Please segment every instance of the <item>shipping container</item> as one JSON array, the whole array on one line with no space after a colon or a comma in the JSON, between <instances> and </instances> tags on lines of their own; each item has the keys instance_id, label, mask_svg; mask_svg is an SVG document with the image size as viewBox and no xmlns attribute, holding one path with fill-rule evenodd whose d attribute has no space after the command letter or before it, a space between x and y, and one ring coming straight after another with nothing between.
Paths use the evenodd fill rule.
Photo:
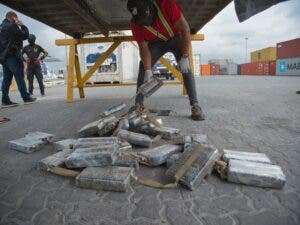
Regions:
<instances>
[{"instance_id":1,"label":"shipping container","mask_svg":"<svg viewBox=\"0 0 300 225\"><path fill-rule=\"evenodd\" d=\"M139 52L137 46L130 42L125 42L120 44L118 48L110 55L87 82L90 83L104 82L117 83L123 83L135 81L137 79L139 64ZM94 64L97 60L111 45L111 43L102 43L100 44L93 44L85 45L80 48L80 53L81 65L85 74Z\"/></svg>"},{"instance_id":2,"label":"shipping container","mask_svg":"<svg viewBox=\"0 0 300 225\"><path fill-rule=\"evenodd\" d=\"M239 74L237 72L237 66L239 66L235 63L229 63L225 65L223 65L221 66L222 74L225 75L235 75Z\"/></svg>"},{"instance_id":3,"label":"shipping container","mask_svg":"<svg viewBox=\"0 0 300 225\"><path fill-rule=\"evenodd\" d=\"M210 64L210 75L220 75L220 65L218 64Z\"/></svg>"},{"instance_id":4,"label":"shipping container","mask_svg":"<svg viewBox=\"0 0 300 225\"><path fill-rule=\"evenodd\" d=\"M300 76L300 57L296 58L282 59L277 60L277 67L276 65L277 71L277 75L291 75Z\"/></svg>"},{"instance_id":5,"label":"shipping container","mask_svg":"<svg viewBox=\"0 0 300 225\"><path fill-rule=\"evenodd\" d=\"M210 76L211 72L211 68L210 64L202 64L201 67L200 71L201 69L201 76Z\"/></svg>"},{"instance_id":6,"label":"shipping container","mask_svg":"<svg viewBox=\"0 0 300 225\"><path fill-rule=\"evenodd\" d=\"M243 64L239 65L241 66L241 75L275 75L274 72L275 61L270 61L272 62L255 62Z\"/></svg>"},{"instance_id":7,"label":"shipping container","mask_svg":"<svg viewBox=\"0 0 300 225\"><path fill-rule=\"evenodd\" d=\"M274 76L276 75L276 61L270 61L269 64L269 75Z\"/></svg>"},{"instance_id":8,"label":"shipping container","mask_svg":"<svg viewBox=\"0 0 300 225\"><path fill-rule=\"evenodd\" d=\"M251 53L251 62L258 62L271 61L275 61L276 59L276 47L270 47L262 49L252 52Z\"/></svg>"},{"instance_id":9,"label":"shipping container","mask_svg":"<svg viewBox=\"0 0 300 225\"><path fill-rule=\"evenodd\" d=\"M279 43L277 43L277 59L295 58L300 57L300 38L296 38L298 39L295 39Z\"/></svg>"},{"instance_id":10,"label":"shipping container","mask_svg":"<svg viewBox=\"0 0 300 225\"><path fill-rule=\"evenodd\" d=\"M228 59L211 59L213 60L209 60L209 64L216 64L220 65L220 75L237 75L237 64L232 61L234 60Z\"/></svg>"}]
</instances>

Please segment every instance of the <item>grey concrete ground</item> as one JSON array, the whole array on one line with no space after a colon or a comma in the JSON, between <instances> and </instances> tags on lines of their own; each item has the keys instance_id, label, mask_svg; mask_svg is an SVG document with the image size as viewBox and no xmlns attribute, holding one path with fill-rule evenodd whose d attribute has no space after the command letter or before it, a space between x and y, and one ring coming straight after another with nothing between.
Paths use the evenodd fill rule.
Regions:
<instances>
[{"instance_id":1,"label":"grey concrete ground","mask_svg":"<svg viewBox=\"0 0 300 225\"><path fill-rule=\"evenodd\" d=\"M96 118L103 109L125 100L134 93L134 87L117 88L87 89L87 100L77 100L72 104L66 104L64 100L65 88L61 87L47 89L47 97L39 99L37 103L0 111L0 115L12 118L11 122L0 125L0 224L13 225L17 224L60 225L113 225L117 224L128 225L155 225L159 224L182 225L204 224L224 225L237 224L248 225L252 224L267 225L295 225L300 223L300 96L295 93L300 87L300 77L218 77L197 78L199 99L208 119L202 122L195 122L189 119L189 106L186 98L180 95L181 89L177 86L166 86L148 100L146 106L154 108L173 109L178 115L162 119L166 125L182 129L185 133L198 132L207 134L210 142L219 148L223 148L266 153L272 161L282 167L287 177L287 182L283 190L266 189L233 184L221 180L216 176L209 176L196 191L191 192L181 188L173 190L159 190L137 185L127 193L118 193L79 189L75 187L73 180L55 176L50 174L37 172L34 167L34 162L54 152L51 147L46 147L42 151L27 155L8 149L8 141L23 136L26 131L43 131L53 133L59 138L76 137L76 132L80 127ZM146 176L158 179L162 177L163 169L143 169L139 172ZM13 93L13 100L20 101L18 93Z\"/></svg>"}]
</instances>

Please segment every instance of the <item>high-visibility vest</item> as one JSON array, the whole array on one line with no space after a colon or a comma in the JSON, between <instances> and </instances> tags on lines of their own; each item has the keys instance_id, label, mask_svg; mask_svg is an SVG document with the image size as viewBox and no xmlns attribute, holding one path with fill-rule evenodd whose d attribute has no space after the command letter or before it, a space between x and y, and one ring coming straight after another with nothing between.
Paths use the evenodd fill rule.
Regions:
<instances>
[{"instance_id":1,"label":"high-visibility vest","mask_svg":"<svg viewBox=\"0 0 300 225\"><path fill-rule=\"evenodd\" d=\"M171 38L174 37L174 33L169 24L165 18L160 8L156 2L155 0L153 2L153 3L157 10L158 15L160 20L164 26L167 31L168 31L169 35ZM154 28L150 26L144 26L147 30L156 36L164 41L166 41L169 39L166 37Z\"/></svg>"}]
</instances>

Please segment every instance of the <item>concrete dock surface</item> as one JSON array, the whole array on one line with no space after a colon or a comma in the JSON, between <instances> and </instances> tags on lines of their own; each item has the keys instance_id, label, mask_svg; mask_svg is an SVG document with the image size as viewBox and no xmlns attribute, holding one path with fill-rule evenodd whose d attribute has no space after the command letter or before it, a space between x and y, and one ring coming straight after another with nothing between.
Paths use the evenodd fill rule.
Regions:
<instances>
[{"instance_id":1,"label":"concrete dock surface","mask_svg":"<svg viewBox=\"0 0 300 225\"><path fill-rule=\"evenodd\" d=\"M209 176L195 191L189 191L181 187L173 190L160 190L137 185L125 193L108 192L82 189L75 187L74 180L36 171L34 166L35 162L55 152L51 146L44 147L41 151L30 154L25 154L8 149L8 141L23 137L27 131L42 131L53 134L58 138L77 138L77 132L81 127L97 118L103 110L122 102L126 103L135 92L135 87L86 88L86 99L78 99L78 91L74 90L75 101L70 104L65 102L66 86L60 86L46 89L46 97L39 97L39 89L34 90L38 99L37 103L0 110L0 117L9 117L11 122L0 124L0 225L7 225L127 225L232 225L295 225L300 223L300 96L295 93L300 90L300 77L215 76L196 79L199 102L207 117L205 121L195 122L190 119L190 109L187 97L181 95L181 86L165 86L144 102L147 108L170 109L176 112L174 116L162 117L164 125L181 129L185 133L200 133L207 134L209 142L219 149L236 149L247 151L265 153L276 164L282 167L287 179L285 187L281 190L253 187L229 183L214 175ZM143 170L144 176L155 178L161 177L164 171L160 168L147 168ZM12 92L11 100L22 103L18 92Z\"/></svg>"}]
</instances>

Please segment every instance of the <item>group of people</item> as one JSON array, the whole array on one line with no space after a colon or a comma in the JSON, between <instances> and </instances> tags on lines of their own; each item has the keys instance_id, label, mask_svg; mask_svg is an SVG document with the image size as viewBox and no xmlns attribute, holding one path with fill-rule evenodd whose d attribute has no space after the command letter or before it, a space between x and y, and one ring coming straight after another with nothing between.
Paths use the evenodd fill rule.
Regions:
<instances>
[{"instance_id":1,"label":"group of people","mask_svg":"<svg viewBox=\"0 0 300 225\"><path fill-rule=\"evenodd\" d=\"M11 11L7 13L5 18L0 26L0 61L3 67L2 96L2 107L13 107L19 104L10 100L9 93L10 86L14 77L19 91L24 103L28 104L37 100L33 95L33 86L34 76L37 78L42 96L45 96L45 90L43 82L43 77L40 63L48 54L44 49L35 43L36 39L35 35L29 33L28 29L18 18L17 14ZM26 64L26 71L28 82L28 91L25 81L25 77L24 64ZM23 48L23 40L28 40L29 45L28 45Z\"/></svg>"},{"instance_id":2,"label":"group of people","mask_svg":"<svg viewBox=\"0 0 300 225\"><path fill-rule=\"evenodd\" d=\"M127 0L127 10L132 14L131 27L132 33L135 40L138 44L141 58L137 83L137 89L144 83L149 81L153 77L152 68L156 61L167 52L173 53L178 63L180 71L183 76L184 84L187 90L191 107L191 118L194 120L204 120L205 116L198 102L194 77L190 68L189 53L191 38L189 25L184 16L180 7L175 0ZM40 68L40 60L47 56L46 50L35 44L35 39L34 35L29 35L27 27L23 25L14 12L9 12L1 25L1 33L0 37L2 48L2 53L5 46L9 46L7 57L3 64L4 76L2 87L2 106L9 106L17 104L10 100L8 95L9 89L13 75L14 75L20 92L24 102L32 102L36 99L32 97L33 85L33 76L35 75L40 85L41 95L45 95ZM144 108L144 100L142 95L138 94L136 98L135 111L142 112ZM29 84L29 94L27 91L24 79L23 61L26 61L28 66L27 73ZM29 40L29 45L22 50L23 40Z\"/></svg>"}]
</instances>

